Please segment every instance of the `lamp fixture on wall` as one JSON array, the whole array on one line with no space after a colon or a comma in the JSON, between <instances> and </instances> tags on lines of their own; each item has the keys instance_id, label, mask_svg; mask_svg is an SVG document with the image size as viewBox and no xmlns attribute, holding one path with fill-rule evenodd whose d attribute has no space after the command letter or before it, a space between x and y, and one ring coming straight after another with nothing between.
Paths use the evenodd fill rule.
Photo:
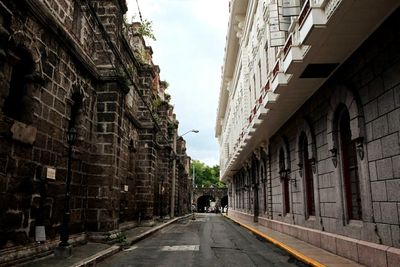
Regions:
<instances>
[{"instance_id":1,"label":"lamp fixture on wall","mask_svg":"<svg viewBox=\"0 0 400 267\"><path fill-rule=\"evenodd\" d=\"M296 188L297 186L297 180L295 179L291 179L289 175L290 173L290 169L281 169L279 172L279 173L281 180L287 180L292 183L293 183Z\"/></svg>"}]
</instances>

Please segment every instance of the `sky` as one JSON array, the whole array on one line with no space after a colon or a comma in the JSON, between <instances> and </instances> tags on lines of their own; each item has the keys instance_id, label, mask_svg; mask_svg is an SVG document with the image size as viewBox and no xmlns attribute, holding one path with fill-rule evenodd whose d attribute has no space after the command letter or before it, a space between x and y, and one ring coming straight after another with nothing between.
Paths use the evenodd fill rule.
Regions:
<instances>
[{"instance_id":1,"label":"sky","mask_svg":"<svg viewBox=\"0 0 400 267\"><path fill-rule=\"evenodd\" d=\"M215 136L215 124L221 78L221 68L223 64L224 50L227 30L229 9L229 0L138 0L141 13L143 18L152 21L153 31L157 41L146 40L153 49L153 63L160 66L161 80L166 80L169 84L168 92L171 96L172 103L179 122L179 136L192 129L199 130L199 133L189 133L183 137L186 141L187 153L192 159L201 161L210 166L219 164L218 142ZM135 22L139 20L138 11L136 0L127 0L128 8L127 17L129 21L135 15Z\"/></svg>"}]
</instances>

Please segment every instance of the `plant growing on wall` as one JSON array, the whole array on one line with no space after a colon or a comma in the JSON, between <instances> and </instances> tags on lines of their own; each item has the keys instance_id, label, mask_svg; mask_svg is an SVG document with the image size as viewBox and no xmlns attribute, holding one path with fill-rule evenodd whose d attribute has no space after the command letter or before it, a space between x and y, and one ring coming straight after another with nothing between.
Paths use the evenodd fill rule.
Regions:
<instances>
[{"instance_id":1,"label":"plant growing on wall","mask_svg":"<svg viewBox=\"0 0 400 267\"><path fill-rule=\"evenodd\" d=\"M128 67L127 72L128 70L128 74L124 71L123 67L117 67L116 72L117 77L119 77L119 79L118 81L120 85L122 90L126 93L130 92L129 91L129 87L132 85L132 81L131 81L133 73L133 69L130 67Z\"/></svg>"},{"instance_id":2,"label":"plant growing on wall","mask_svg":"<svg viewBox=\"0 0 400 267\"><path fill-rule=\"evenodd\" d=\"M168 134L168 135L171 139L173 135L176 130L176 126L177 128L176 124L170 121L169 120L167 128Z\"/></svg>"},{"instance_id":3,"label":"plant growing on wall","mask_svg":"<svg viewBox=\"0 0 400 267\"><path fill-rule=\"evenodd\" d=\"M135 16L134 15L131 19L131 21L130 23L125 15L124 17L124 21L123 25L125 29L125 30L130 31L133 35L137 34L142 36L147 37L155 41L156 41L152 26L152 21L150 21L146 19L143 20L138 27L132 28L133 21L135 20Z\"/></svg>"},{"instance_id":4,"label":"plant growing on wall","mask_svg":"<svg viewBox=\"0 0 400 267\"><path fill-rule=\"evenodd\" d=\"M137 49L139 50L135 50L134 53L136 57L136 58L139 62L140 64L145 65L143 64L148 64L149 58L149 57L145 50L143 49Z\"/></svg>"},{"instance_id":5,"label":"plant growing on wall","mask_svg":"<svg viewBox=\"0 0 400 267\"><path fill-rule=\"evenodd\" d=\"M165 80L161 80L163 81L160 81L160 86L165 89L167 89L169 87L169 83Z\"/></svg>"},{"instance_id":6,"label":"plant growing on wall","mask_svg":"<svg viewBox=\"0 0 400 267\"><path fill-rule=\"evenodd\" d=\"M153 101L153 107L154 109L158 109L162 104L162 101L160 97L156 97Z\"/></svg>"},{"instance_id":7,"label":"plant growing on wall","mask_svg":"<svg viewBox=\"0 0 400 267\"><path fill-rule=\"evenodd\" d=\"M145 36L153 40L154 41L156 41L156 39L153 32L152 25L152 21L150 21L146 19L144 19L141 23L141 24L138 29L138 34L142 36Z\"/></svg>"}]
</instances>

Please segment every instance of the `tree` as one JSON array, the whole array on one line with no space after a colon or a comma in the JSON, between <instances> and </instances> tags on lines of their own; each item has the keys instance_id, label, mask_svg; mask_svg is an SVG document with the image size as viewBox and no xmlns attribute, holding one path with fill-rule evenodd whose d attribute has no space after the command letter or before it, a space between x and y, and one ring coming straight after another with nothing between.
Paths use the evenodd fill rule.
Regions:
<instances>
[{"instance_id":1,"label":"tree","mask_svg":"<svg viewBox=\"0 0 400 267\"><path fill-rule=\"evenodd\" d=\"M217 165L210 167L204 163L198 160L194 160L193 159L192 164L194 166L195 172L195 184L199 187L211 187L209 186L218 187L225 187L225 185L219 178L219 166Z\"/></svg>"}]
</instances>

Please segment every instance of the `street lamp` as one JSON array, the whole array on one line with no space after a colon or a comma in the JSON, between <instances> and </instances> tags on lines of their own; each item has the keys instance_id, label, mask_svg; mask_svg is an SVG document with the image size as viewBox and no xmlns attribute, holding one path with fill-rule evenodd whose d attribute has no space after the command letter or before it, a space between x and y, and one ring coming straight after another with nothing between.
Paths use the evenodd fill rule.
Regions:
<instances>
[{"instance_id":1,"label":"street lamp","mask_svg":"<svg viewBox=\"0 0 400 267\"><path fill-rule=\"evenodd\" d=\"M176 132L174 132L173 143L173 153L172 172L172 186L171 191L172 189L171 196L171 209L170 214L171 212L171 218L175 217L174 216L175 206L175 190L176 166L176 155L177 157L176 150L176 141L177 139ZM200 130L193 129L186 132L180 136L177 137L180 138L187 134L192 132L194 133L198 133L199 131Z\"/></svg>"},{"instance_id":2,"label":"street lamp","mask_svg":"<svg viewBox=\"0 0 400 267\"><path fill-rule=\"evenodd\" d=\"M161 182L160 189L160 199L159 201L160 205L160 209L159 213L160 219L162 219L163 205L163 196L164 190L163 185L165 178L163 175L160 178Z\"/></svg>"},{"instance_id":3,"label":"street lamp","mask_svg":"<svg viewBox=\"0 0 400 267\"><path fill-rule=\"evenodd\" d=\"M70 127L67 132L68 153L67 168L67 176L65 193L64 204L64 209L63 220L60 237L61 241L59 244L59 248L62 250L67 250L68 255L67 256L71 253L70 249L70 245L68 241L69 239L69 232L70 210L70 206L69 204L70 200L70 196L71 172L72 152L72 148L76 141L77 133L76 129L74 127Z\"/></svg>"},{"instance_id":4,"label":"street lamp","mask_svg":"<svg viewBox=\"0 0 400 267\"><path fill-rule=\"evenodd\" d=\"M190 130L181 135L180 137L182 137L187 134L191 132L196 133L200 132L198 131L200 130L193 129L191 130Z\"/></svg>"},{"instance_id":5,"label":"street lamp","mask_svg":"<svg viewBox=\"0 0 400 267\"><path fill-rule=\"evenodd\" d=\"M191 206L192 216L192 220L195 220L195 215L194 210L195 212L194 204L195 206L194 199L195 182L195 167L193 163L192 164L192 171L193 169L192 178L192 182L191 199Z\"/></svg>"}]
</instances>

